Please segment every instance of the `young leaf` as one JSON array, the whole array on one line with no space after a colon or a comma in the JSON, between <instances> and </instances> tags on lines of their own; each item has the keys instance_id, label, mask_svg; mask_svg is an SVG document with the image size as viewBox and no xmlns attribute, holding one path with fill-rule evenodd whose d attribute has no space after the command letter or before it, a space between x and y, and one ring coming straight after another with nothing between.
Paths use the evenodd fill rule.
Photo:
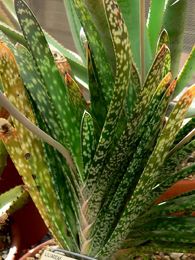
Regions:
<instances>
[{"instance_id":1,"label":"young leaf","mask_svg":"<svg viewBox=\"0 0 195 260\"><path fill-rule=\"evenodd\" d=\"M174 4L175 0L168 0L163 20L163 24L162 28L165 28L168 33L170 40L171 60L171 71L173 75L173 77L176 77L179 67L179 62L182 49L183 45L183 37L184 33L185 17L186 13L187 1L185 0L181 0L175 3ZM176 17L180 17L177 20Z\"/></svg>"},{"instance_id":2,"label":"young leaf","mask_svg":"<svg viewBox=\"0 0 195 260\"><path fill-rule=\"evenodd\" d=\"M130 49L130 45L128 40L127 29L125 25L118 9L117 3L113 0L114 1L105 1L105 9L111 32L112 32L112 37L115 50L116 60L116 67L117 69L115 77L115 83L113 95L102 131L100 138L93 161L89 170L88 178L86 186L86 193L88 194L92 193L97 183L96 184L97 179L101 177L102 168L107 154L110 147L113 141L113 138L115 134L117 125L124 106L125 98L129 84L130 76L130 60L131 54ZM116 19L117 23L113 21Z\"/></svg>"},{"instance_id":3,"label":"young leaf","mask_svg":"<svg viewBox=\"0 0 195 260\"><path fill-rule=\"evenodd\" d=\"M83 63L85 64L86 62L85 51L83 42L81 40L80 35L81 29L82 27L77 15L72 1L67 0L63 0L64 4L66 8L65 8L67 16L69 23L73 38L74 42L78 52L82 58Z\"/></svg>"},{"instance_id":4,"label":"young leaf","mask_svg":"<svg viewBox=\"0 0 195 260\"><path fill-rule=\"evenodd\" d=\"M166 0L157 1L153 0L151 0L150 3L150 7L148 16L147 25L148 35L150 43L152 54L154 56L156 50L158 38L161 30L162 26L163 17L166 4ZM158 15L155 14L159 13L158 14Z\"/></svg>"},{"instance_id":5,"label":"young leaf","mask_svg":"<svg viewBox=\"0 0 195 260\"><path fill-rule=\"evenodd\" d=\"M193 75L195 75L195 46L194 46L183 68L179 74L178 79L177 86L175 91L174 96L176 96L180 93L181 93L184 88L187 87L187 86Z\"/></svg>"},{"instance_id":6,"label":"young leaf","mask_svg":"<svg viewBox=\"0 0 195 260\"><path fill-rule=\"evenodd\" d=\"M74 0L73 3L74 7L77 12L79 18L85 32L90 49L93 56L96 67L99 80L102 84L102 90L107 106L109 106L113 92L113 72L111 67L108 61L103 45L99 35L95 27L88 10L87 9L82 0ZM101 65L104 64L104 66Z\"/></svg>"}]
</instances>

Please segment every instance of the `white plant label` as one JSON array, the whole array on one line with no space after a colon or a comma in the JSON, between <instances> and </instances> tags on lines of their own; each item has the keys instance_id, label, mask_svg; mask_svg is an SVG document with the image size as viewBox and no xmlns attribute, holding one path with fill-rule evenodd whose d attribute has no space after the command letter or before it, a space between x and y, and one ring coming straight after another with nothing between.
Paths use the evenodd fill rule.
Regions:
<instances>
[{"instance_id":1,"label":"white plant label","mask_svg":"<svg viewBox=\"0 0 195 260\"><path fill-rule=\"evenodd\" d=\"M71 258L63 255L59 253L55 253L47 250L45 250L41 257L41 260L76 260L75 258Z\"/></svg>"}]
</instances>

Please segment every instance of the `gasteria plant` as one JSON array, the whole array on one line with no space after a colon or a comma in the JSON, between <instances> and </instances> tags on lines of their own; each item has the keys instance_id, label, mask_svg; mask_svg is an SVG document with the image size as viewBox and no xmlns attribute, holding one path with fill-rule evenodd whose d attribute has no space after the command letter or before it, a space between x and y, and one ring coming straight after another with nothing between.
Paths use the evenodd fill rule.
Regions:
<instances>
[{"instance_id":1,"label":"gasteria plant","mask_svg":"<svg viewBox=\"0 0 195 260\"><path fill-rule=\"evenodd\" d=\"M100 259L126 259L135 253L150 252L155 250L178 251L193 251L194 242L195 220L192 214L195 210L195 195L194 190L159 204L154 203L164 191L177 181L186 177L194 172L195 164L187 159L193 154L195 145L194 110L190 108L195 92L195 85L190 87L173 103L173 97L180 93L192 76L195 63L195 50L194 47L184 67L177 78L178 62L181 46L186 1L151 1L147 24L144 26L144 1L88 0L65 0L65 3L75 42L82 59L65 49L50 36L44 33L29 8L23 0L15 0L15 7L22 34L1 23L0 68L2 87L0 102L10 113L10 119L1 124L2 139L29 192L45 222L58 242L63 248ZM66 57L55 62L48 44ZM90 102L85 100L82 93L87 85L90 93ZM185 125L184 120L187 113L190 117ZM84 33L80 39L80 28ZM184 212L178 216L177 212Z\"/></svg>"}]
</instances>

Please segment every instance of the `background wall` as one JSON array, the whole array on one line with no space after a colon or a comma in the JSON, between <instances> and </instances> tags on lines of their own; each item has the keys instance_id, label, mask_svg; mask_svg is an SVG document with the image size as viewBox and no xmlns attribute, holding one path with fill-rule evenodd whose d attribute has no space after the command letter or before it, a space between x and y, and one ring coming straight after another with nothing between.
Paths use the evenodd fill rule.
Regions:
<instances>
[{"instance_id":1,"label":"background wall","mask_svg":"<svg viewBox=\"0 0 195 260\"><path fill-rule=\"evenodd\" d=\"M73 44L64 8L63 0L28 0L29 3L37 17L42 26L64 45L70 49L75 50L74 44ZM184 53L189 52L195 42L195 0L185 0L188 1L187 15L187 18L185 27L184 48ZM146 5L148 6L150 0L146 0ZM178 19L178 17L175 18Z\"/></svg>"},{"instance_id":2,"label":"background wall","mask_svg":"<svg viewBox=\"0 0 195 260\"><path fill-rule=\"evenodd\" d=\"M68 48L72 50L75 50L74 44L72 40L71 35L69 28L68 22L66 17L64 4L62 0L28 0L28 2L34 12L40 23L43 27L45 29L61 43Z\"/></svg>"}]
</instances>

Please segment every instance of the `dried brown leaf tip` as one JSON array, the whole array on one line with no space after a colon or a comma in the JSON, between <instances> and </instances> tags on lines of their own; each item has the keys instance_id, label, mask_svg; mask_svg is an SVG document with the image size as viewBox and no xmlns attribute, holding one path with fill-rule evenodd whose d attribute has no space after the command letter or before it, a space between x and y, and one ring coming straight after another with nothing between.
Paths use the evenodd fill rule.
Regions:
<instances>
[{"instance_id":1,"label":"dried brown leaf tip","mask_svg":"<svg viewBox=\"0 0 195 260\"><path fill-rule=\"evenodd\" d=\"M0 139L4 141L3 142L7 143L11 138L16 137L16 130L8 120L4 118L0 118Z\"/></svg>"},{"instance_id":2,"label":"dried brown leaf tip","mask_svg":"<svg viewBox=\"0 0 195 260\"><path fill-rule=\"evenodd\" d=\"M63 55L56 51L53 51L52 49L52 53L57 67L60 73L61 73L64 77L66 73L70 73L69 74L71 73L71 69L70 65L67 60Z\"/></svg>"}]
</instances>

